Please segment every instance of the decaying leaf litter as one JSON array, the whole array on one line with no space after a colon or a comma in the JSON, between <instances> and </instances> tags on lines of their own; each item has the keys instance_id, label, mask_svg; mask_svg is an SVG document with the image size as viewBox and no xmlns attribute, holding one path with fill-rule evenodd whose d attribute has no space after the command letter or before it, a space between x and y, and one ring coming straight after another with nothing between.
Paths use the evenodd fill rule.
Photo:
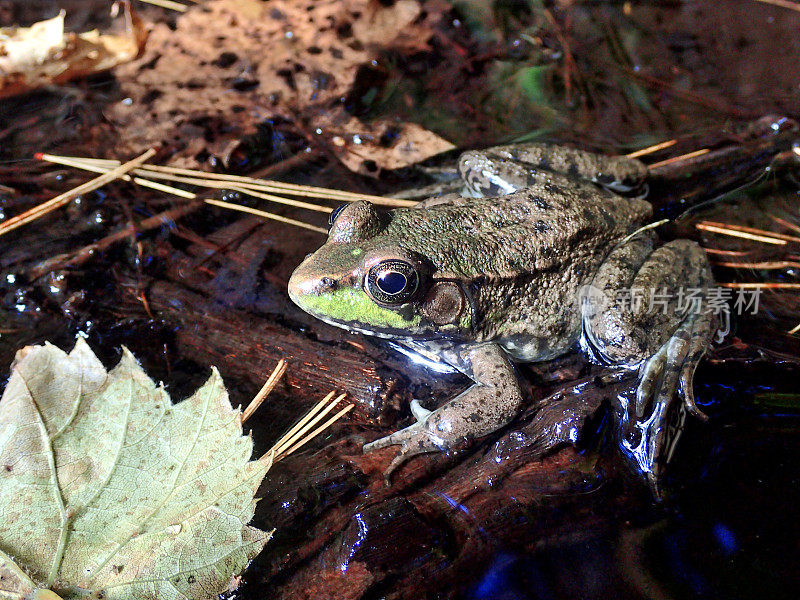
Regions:
<instances>
[{"instance_id":1,"label":"decaying leaf litter","mask_svg":"<svg viewBox=\"0 0 800 600\"><path fill-rule=\"evenodd\" d=\"M125 33L119 34L101 34L95 30L78 34L64 32L64 10L55 17L35 23L30 27L0 28L0 98L23 94L50 85L62 84L75 79L106 71L137 57L145 46L146 34L142 23L130 8L129 4L124 4Z\"/></svg>"},{"instance_id":2,"label":"decaying leaf litter","mask_svg":"<svg viewBox=\"0 0 800 600\"><path fill-rule=\"evenodd\" d=\"M515 54L521 46L515 46L512 39L503 40L493 49L494 55L490 52L488 60L485 56L476 58L478 48L469 44L463 45L464 39L451 28L435 30L436 37L430 39L433 52L421 53L428 60L431 55L453 52L453 56L458 56L458 48L466 51L469 58L469 69L465 70L468 74L473 87L468 89L482 88L486 93L486 102L496 111L494 115L487 116L486 105L480 103L472 103L469 107L472 115L459 114L460 118L456 121L462 137L453 134L453 128L447 129L447 119L440 120L438 126L432 127L431 122L435 121L433 109L428 116L416 103L419 97L415 94L417 82L424 80L418 75L412 77L401 75L397 77L397 72L386 68L387 55L378 55L378 69L360 69L362 76L357 78L354 84L358 92L349 94L348 100L359 99L349 109L357 112L360 120L369 121L377 111L389 111L394 116L405 114L399 121L414 122L409 116L416 110L423 116L417 121L430 131L437 131L445 139L463 144L467 137L483 130L483 135L475 136L469 145L485 144L497 140L498 132L505 127L507 132L516 130L517 135L523 127L540 126L553 127L552 117L556 115L555 128L567 127L557 136L579 142L583 145L592 145L602 148L610 148L622 144L621 149L631 149L643 147L654 141L673 138L672 134L660 135L666 132L681 132L682 122L694 128L704 119L706 123L726 120L728 115L746 115L759 116L764 108L763 98L744 89L725 87L731 82L725 79L727 72L714 64L714 57L709 54L705 55L708 71L717 70L716 88L710 87L704 90L701 83L703 68L674 73L665 68L678 63L683 66L690 64L691 52L698 52L697 46L693 46L680 38L676 44L672 39L668 45L673 61L644 61L651 68L643 74L639 69L633 76L623 69L630 65L630 60L637 61L651 52L656 55L663 50L658 47L663 41L657 36L643 36L639 39L626 38L621 48L617 46L612 53L617 64L612 64L610 68L604 72L600 72L600 81L591 69L586 68L588 56L603 57L609 46L609 40L614 39L614 29L620 26L621 20L614 14L599 28L586 19L588 11L581 7L568 10L552 10L557 26L555 29L540 25L548 22L546 14L538 14L543 20L531 26L528 38L548 44L557 50L555 62L549 62L546 55L544 63L539 63L540 57L535 62L527 57L515 58ZM130 315L130 311L139 311L140 318L146 320L148 309L157 316L170 314L178 322L186 323L185 329L177 332L177 338L181 352L193 357L202 364L219 363L213 358L217 349L226 344L234 351L221 357L227 369L234 370L246 379L251 376L247 374L258 371L250 366L263 358L260 354L268 353L273 360L279 350L254 332L242 333L242 340L223 340L220 336L216 337L215 346L207 347L206 340L215 339L212 331L191 331L189 327L202 327L203 319L192 314L193 307L202 307L206 318L212 318L217 327L222 329L229 324L223 319L219 319L219 300L237 312L232 322L244 324L252 321L254 314L266 315L266 320L270 319L270 315L280 315L291 314L291 307L282 306L279 291L280 281L268 278L274 274L280 275L290 269L296 259L289 248L303 245L299 240L307 239L306 248L318 242L318 238L304 238L298 233L285 234L265 226L257 226L256 221L245 222L238 225L233 221L234 217L228 217L219 213L207 214L205 210L201 213L195 213L195 218L187 218L177 223L172 230L172 243L166 243L157 237L140 236L136 243L129 245L126 241L114 250L106 250L107 256L94 258L89 262L85 263L84 270L74 271L57 271L48 275L47 282L29 283L20 276L20 283L13 286L18 289L29 290L18 303L26 306L28 311L32 311L34 307L40 307L41 314L47 315L48 310L60 310L65 315L80 315L99 307L89 294L89 302L94 305L91 309L85 305L81 307L80 300L62 292L37 292L36 288L44 290L52 283L54 287L68 291L79 281L88 282L87 275L106 266L106 272L114 282L112 286L119 286L120 296L125 301L113 305L110 297L103 309L107 315L122 316ZM316 171L322 170L321 178L311 182L324 187L343 187L364 192L378 193L392 183L392 173L384 173L382 179L372 182L367 182L335 167L333 147L340 140L335 140L335 135L327 136L324 128L322 134L317 134L312 126L315 122L315 112L324 112L325 107L311 106L306 114L279 105L276 109L268 111L270 122L252 137L241 141L241 135L245 130L236 128L236 117L230 117L228 123L217 120L197 120L196 109L198 104L190 105L195 114L187 119L177 133L166 136L168 142L165 157L173 153L184 144L194 143L201 149L188 161L187 166L197 166L197 162L208 168L214 165L227 164L231 167L246 165L248 170L258 162L242 162L243 156L249 161L277 162L280 169L280 160L288 158L292 163L285 165L295 170L300 164L301 183L308 183L308 177L320 177ZM325 555L321 562L314 559L292 577L292 581L296 584L308 577L319 576L316 581L326 582L327 586L319 587L318 591L325 589L331 590L336 588L336 582L340 581L343 586L340 597L357 597L361 589L361 579L353 579L353 573L361 573L365 575L364 582L371 581L373 586L392 577L402 577L391 567L381 563L377 555L366 549L360 552L356 550L352 558L341 563L348 566L347 574L325 571L320 565L327 560L332 564L337 564L338 556ZM389 496L382 497L377 495L373 496L375 500L374 510L367 510L361 516L363 523L367 524L370 543L374 540L381 540L381 532L387 529L373 528L389 515L401 522L414 524L412 529L435 545L438 538L431 533L431 523L424 518L420 521L416 511L424 509L426 514L438 514L442 511L427 503L420 496L412 497L411 507ZM99 229L104 234L108 232L108 225L112 223L120 229L130 225L131 232L135 234L137 221L133 216L143 209L163 208L165 213L171 208L159 195L144 196L141 191L134 191L130 188L116 186L108 189L115 200L122 205L126 203L134 209L124 214L116 213L110 200L99 202L95 199L92 208L99 206L104 214L96 215L105 218L104 227ZM84 134L91 131L91 139L94 144L81 148L59 146L51 147L43 147L41 142L29 147L30 151L27 157L35 151L45 152L51 150L60 155L91 157L103 156L114 159L125 159L144 150L142 147L131 148L130 152L124 155L116 155L116 145L119 140L108 135L109 123L100 123L98 127L88 122L83 130ZM444 95L429 102L425 108L433 108L438 111L453 109L453 104L448 105L449 99L462 93L464 88L459 87L462 82L458 77L449 77L452 72L445 69L432 67L428 64L424 81L428 82L439 77L446 80L448 91L452 91L452 96ZM295 482L300 489L290 486L288 490L277 489L280 494L287 494L291 506L297 506L298 498L301 504L306 496L302 486L316 477L323 477L319 487L324 490L326 483L331 486L336 480L335 470L326 474L313 470L313 462L297 465L303 468L311 468L311 472L306 471L305 481ZM450 499L465 502L464 507L468 509L476 520L485 524L485 519L491 516L491 511L486 511L484 500L491 501L491 494L470 495L456 486L448 490ZM331 535L321 538L318 543L330 549L337 544L336 532L345 528L342 540L344 556L355 547L348 540L359 540L358 533L341 522L337 525L335 513L332 520L326 521L331 528ZM98 228L90 229L75 228L71 230L76 234L80 231L83 237L76 246L75 240L68 237L59 242L57 236L51 234L50 240L68 252L97 235ZM343 339L328 333L323 333L329 343L333 342L343 349L348 348L356 357L361 350L357 347L368 348L371 354L375 352L374 348L363 340ZM400 538L400 545L407 549L408 553L402 558L395 555L399 564L415 564L425 552L418 545L418 541ZM771 102L776 103L769 108L774 112L785 112L791 96L782 90L779 76L777 83L772 87ZM765 46L751 43L742 45L742 53L748 55L748 66L755 69L757 65L766 65L767 61L759 59L759 52L764 52ZM579 100L578 106L566 109L567 118L563 118L565 108L559 104L561 81L570 81L572 97ZM526 89L531 93L536 93L539 103L543 98L554 104L543 110L540 104L536 117L532 116L524 110L530 106L524 93ZM310 557L315 556L313 546L306 544L299 547L287 564L301 564ZM390 399L390 407L386 418L391 418L392 405L405 391L405 384L401 378L395 382L385 398ZM495 19L495 28L492 36L498 32L502 34L505 28L515 26L513 20L506 22L506 14L490 11L488 19ZM570 53L578 63L569 66L567 61L562 62L558 57L559 46L552 41L560 39L569 43ZM674 28L687 27L685 20L694 17L679 10L672 10L667 21ZM323 506L330 506L330 502L336 502L336 494L343 493L348 490L354 491L351 482L335 491L324 492L320 502ZM502 94L495 93L492 85L484 85L486 73L481 69L490 64L493 68L489 71L497 77L496 84L502 84ZM65 220L69 223L83 222L77 219L82 213L69 206L65 212L50 218ZM5 140L22 140L23 144L14 144L15 149L24 147L24 134L21 129L4 129ZM515 106L513 114L517 116L510 125L497 126L507 106ZM252 268L248 271L246 264L252 264L255 254L272 267L257 273ZM371 472L368 464L360 463L362 468L346 469L348 479L362 477L364 471ZM464 525L456 520L447 519L448 525L442 533L446 539L450 533L449 528L457 532L463 532ZM471 481L476 480L475 476L477 471L468 469L452 473L452 484L458 476ZM690 152L704 145L696 140L688 140L688 147L684 146L685 150L674 147L674 155ZM147 106L131 95L122 94L119 102L129 96L132 100L128 106L134 112ZM142 265L141 257L160 256L160 273L153 268L155 264L151 262ZM98 141L114 140L109 146L115 152L97 153ZM260 155L252 152L254 138L265 143L266 150ZM406 570L405 589L414 590L413 569ZM328 365L339 358L337 350L337 357L328 356L323 359L308 357L312 362L316 360L320 365ZM105 327L98 325L96 315L89 330L90 335L98 335ZM165 348L162 363L168 363L176 357L175 350ZM181 106L173 106L170 112L179 111L174 115L178 121L187 107L185 103ZM293 386L311 386L311 378L299 380L289 384ZM30 169L38 177L47 172L39 166L31 167L22 165ZM601 9L592 11L592 19L609 17ZM770 33L780 46L780 28L776 26ZM175 253L174 240L182 240L184 252ZM273 115L282 113L290 116L286 121L271 120ZM325 349L323 341L308 341L314 344L322 344L313 347L322 352L331 352ZM515 59L520 72L520 76L509 79L504 73L515 73ZM296 528L290 514L288 514L286 532ZM374 77L381 74L382 70L389 73L389 77L375 83ZM591 32L602 31L604 34L594 39L585 35L587 30ZM425 19L433 19L442 14L431 9ZM687 77L692 78L690 86L691 93L683 91ZM19 186L16 180L8 180L4 178L3 183L12 187ZM318 376L335 377L340 374L318 371ZM347 519L348 510L357 510L353 508L344 510L338 515L340 519ZM556 539L559 535L555 532L549 532L543 539ZM73 171L61 171L63 177L70 178L74 177ZM628 86L627 82L633 80L645 85L636 87ZM750 82L759 81L759 73L747 77ZM30 231L25 234L26 240L36 236L38 232ZM395 60L400 53L389 52L388 60ZM53 197L54 193L40 195L39 201ZM661 160L670 156L663 153L659 156L654 156L652 160ZM314 514L319 508L306 505L306 510ZM464 24L469 20L464 13L457 15ZM753 31L746 31L742 36L751 38L756 35ZM64 191L66 182L55 186L58 192ZM247 99L247 91L237 92L236 96ZM257 282L262 275L267 276L269 283ZM519 88L505 84L510 81L521 83ZM171 123L169 111L161 122ZM722 124L717 128L711 127L708 131L715 129L723 132L726 127ZM284 587L284 596L293 587L291 583ZM503 102L492 103L491 99L500 97L504 98ZM216 222L211 224L203 218L213 216ZM210 237L208 232L218 229L220 234ZM704 40L701 33L696 44L702 46ZM453 571L448 568L440 572L452 576ZM491 530L496 534L503 535L503 528ZM26 199L30 203L25 208L32 206L35 202L22 196L23 203ZM292 317L295 323L302 323L300 317L296 315ZM195 277L187 277L187 269L193 270ZM620 119L618 115L624 113L623 126L619 125ZM408 67L419 68L413 64L402 65L401 70ZM95 216L91 210L83 213L87 217ZM253 81L245 79L243 86L252 85ZM229 130L224 129L231 121L235 125ZM634 13L634 19L643 12L637 9ZM323 218L318 218L315 224L323 225ZM176 300L183 302L196 303L181 306ZM265 115L262 104L257 114ZM265 240L274 239L273 244L265 245ZM517 19L517 24L524 25L525 19ZM136 353L141 356L147 350L143 348ZM456 46L448 46L447 42L457 41ZM25 182L21 189L26 192L29 188ZM425 382L425 375L419 374L418 379ZM393 131L389 130L387 138L390 142ZM76 178L75 183L83 182L84 177ZM178 135L177 144L169 141ZM525 49L529 48L527 40L521 47ZM723 22L727 18L711 16ZM735 21L735 17L729 15L726 20ZM615 73L619 77L608 77L608 73ZM12 170L12 176L17 177L18 170ZM243 237L246 231L251 231L250 237ZM279 508L273 514L284 515ZM307 154L303 151L307 147L313 149ZM165 87L164 95L169 96L169 89ZM159 158L159 162L168 162L169 159ZM350 449L346 440L343 450ZM163 339L161 333L156 333L157 339ZM295 213L291 215L303 218L304 215ZM619 97L628 97L627 101L620 101ZM509 440L507 447L513 446L513 440ZM476 106L480 117L475 119ZM783 339L779 334L774 341L779 341ZM586 47L592 48L592 53L587 53ZM292 496L293 490L298 491L299 495ZM522 498L522 494L515 494L516 499ZM74 124L77 120L73 119L66 122ZM655 40L654 44L647 46L650 40ZM724 47L717 54L724 55ZM726 98L726 102L720 102L718 98ZM525 483L524 477L520 482L523 488ZM293 121L299 113L302 118ZM304 248L297 248L297 253L302 252ZM721 29L718 25L708 29ZM295 591L299 594L301 589L294 587ZM459 60L465 65L463 55ZM258 235L253 240L252 231ZM546 463L543 467L546 473L548 467ZM279 477L280 472L274 472L275 477ZM11 214L19 214L12 208ZM483 556L479 552L472 557ZM666 66L663 71L659 71L662 65ZM377 366L380 374L380 359ZM282 410L276 406L271 410ZM422 564L433 564L433 562L426 563L423 559ZM432 117L426 123L425 117ZM11 261L7 256L6 265ZM151 209L148 214L156 214ZM149 331L159 332L157 328ZM430 4L426 3L426 8L430 8ZM658 136L652 132L661 132ZM645 20L640 17L640 24ZM340 141L347 141L346 136ZM126 194L119 194L124 189ZM353 585L357 580L360 585ZM260 314L258 310L267 311ZM364 377L371 376L365 372ZM365 67L373 67L370 63ZM201 114L207 112L200 109ZM15 267L17 273L22 272ZM457 514L465 514L459 510ZM409 97L412 102L406 102ZM179 155L176 160L182 160ZM763 229L765 225L758 224ZM280 343L286 343L287 338ZM25 177L25 181L32 180ZM179 25L176 31L181 30ZM370 97L375 97L371 102ZM449 547L445 542L444 547ZM634 34L638 33L634 28ZM367 397L364 393L365 402ZM372 92L373 88L377 93ZM294 159L299 156L299 160ZM384 504L382 498L386 500Z\"/></svg>"}]
</instances>

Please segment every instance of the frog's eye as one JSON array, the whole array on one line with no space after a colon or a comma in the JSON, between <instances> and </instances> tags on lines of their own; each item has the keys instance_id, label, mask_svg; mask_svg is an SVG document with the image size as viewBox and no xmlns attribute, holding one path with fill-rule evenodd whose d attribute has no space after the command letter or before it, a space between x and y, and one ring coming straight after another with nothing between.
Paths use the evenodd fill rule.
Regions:
<instances>
[{"instance_id":1,"label":"frog's eye","mask_svg":"<svg viewBox=\"0 0 800 600\"><path fill-rule=\"evenodd\" d=\"M397 305L409 301L417 291L419 284L419 277L415 268L408 262L397 259L389 259L380 262L370 269L365 280L365 287L368 294L377 302L389 305Z\"/></svg>"},{"instance_id":2,"label":"frog's eye","mask_svg":"<svg viewBox=\"0 0 800 600\"><path fill-rule=\"evenodd\" d=\"M331 227L339 215L343 210L345 208L350 204L348 203L343 203L337 207L330 213L328 222Z\"/></svg>"}]
</instances>

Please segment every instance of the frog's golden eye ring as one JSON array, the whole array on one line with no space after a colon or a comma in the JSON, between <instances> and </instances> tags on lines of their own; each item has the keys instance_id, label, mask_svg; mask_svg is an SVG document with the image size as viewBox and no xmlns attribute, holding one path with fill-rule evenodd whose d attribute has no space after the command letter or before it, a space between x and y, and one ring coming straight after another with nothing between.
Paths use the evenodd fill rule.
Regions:
<instances>
[{"instance_id":1,"label":"frog's golden eye ring","mask_svg":"<svg viewBox=\"0 0 800 600\"><path fill-rule=\"evenodd\" d=\"M365 288L368 294L378 303L388 305L398 305L407 302L413 298L419 288L419 276L416 269L408 262L397 259L387 259L373 266L369 271L365 280Z\"/></svg>"},{"instance_id":2,"label":"frog's golden eye ring","mask_svg":"<svg viewBox=\"0 0 800 600\"><path fill-rule=\"evenodd\" d=\"M350 203L343 203L337 207L330 213L328 221L329 227L333 225L337 218L343 210L343 209L347 207Z\"/></svg>"}]
</instances>

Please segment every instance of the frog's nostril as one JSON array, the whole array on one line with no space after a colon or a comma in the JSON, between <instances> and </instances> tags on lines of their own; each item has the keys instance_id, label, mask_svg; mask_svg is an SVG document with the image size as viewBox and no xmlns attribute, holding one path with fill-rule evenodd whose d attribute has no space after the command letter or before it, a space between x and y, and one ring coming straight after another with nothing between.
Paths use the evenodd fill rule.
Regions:
<instances>
[{"instance_id":1,"label":"frog's nostril","mask_svg":"<svg viewBox=\"0 0 800 600\"><path fill-rule=\"evenodd\" d=\"M328 291L333 290L336 286L336 280L330 277L322 277L320 283L321 291Z\"/></svg>"}]
</instances>

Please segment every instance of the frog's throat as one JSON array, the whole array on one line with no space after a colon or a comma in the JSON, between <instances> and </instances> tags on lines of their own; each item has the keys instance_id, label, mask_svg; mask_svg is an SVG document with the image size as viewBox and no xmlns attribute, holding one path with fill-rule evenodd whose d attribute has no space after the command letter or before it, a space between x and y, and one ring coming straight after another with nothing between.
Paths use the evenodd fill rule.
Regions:
<instances>
[{"instance_id":1,"label":"frog's throat","mask_svg":"<svg viewBox=\"0 0 800 600\"><path fill-rule=\"evenodd\" d=\"M379 306L362 291L344 288L320 294L309 294L300 296L293 299L303 310L324 321L337 326L353 330L363 331L372 335L380 335L374 330L393 331L410 334L421 328L422 320L418 314L408 314Z\"/></svg>"}]
</instances>

